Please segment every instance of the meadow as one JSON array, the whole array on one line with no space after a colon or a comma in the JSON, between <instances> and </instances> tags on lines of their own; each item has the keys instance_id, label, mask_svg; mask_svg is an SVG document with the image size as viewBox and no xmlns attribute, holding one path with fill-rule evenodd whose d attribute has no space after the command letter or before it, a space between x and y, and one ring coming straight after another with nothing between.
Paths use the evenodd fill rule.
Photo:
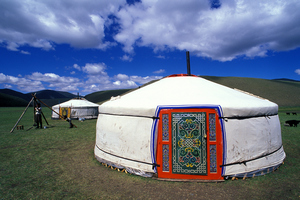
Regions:
<instances>
[{"instance_id":1,"label":"meadow","mask_svg":"<svg viewBox=\"0 0 300 200\"><path fill-rule=\"evenodd\" d=\"M79 128L69 128L68 122L51 119L51 110L47 108L42 108L49 124L42 123L48 127L44 129L31 129L27 131L33 124L33 108L29 108L19 124L24 126L24 130L15 129L12 134L10 131L20 116L24 109L23 107L1 107L0 114L0 199L300 199L300 191L299 169L300 163L300 127L290 127L284 126L284 121L291 119L300 120L300 115L286 115L285 111L300 111L300 107L282 109L279 115L281 123L283 146L287 156L283 165L274 172L263 176L245 179L232 180L216 183L186 182L177 182L161 181L150 178L145 178L117 171L104 166L94 158L94 150L96 126L96 120L88 120L81 122L75 120L71 121Z\"/></svg>"}]
</instances>

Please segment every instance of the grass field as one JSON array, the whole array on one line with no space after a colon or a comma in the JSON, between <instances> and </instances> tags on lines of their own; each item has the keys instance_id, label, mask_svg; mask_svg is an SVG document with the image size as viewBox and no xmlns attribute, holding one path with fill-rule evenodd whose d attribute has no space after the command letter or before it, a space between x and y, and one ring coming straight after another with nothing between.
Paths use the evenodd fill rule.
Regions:
<instances>
[{"instance_id":1,"label":"grass field","mask_svg":"<svg viewBox=\"0 0 300 200\"><path fill-rule=\"evenodd\" d=\"M159 181L154 179L141 177L119 172L106 167L95 160L93 152L95 141L96 120L87 120L83 122L75 121L72 122L79 127L70 129L67 122L58 120L51 120L51 111L44 107L44 113L50 125L45 129L32 129L25 131L33 125L33 111L30 107L19 124L24 126L25 130L15 130L12 134L10 131L25 108L0 108L0 199L300 199L300 191L299 169L300 163L300 127L287 127L283 125L284 121L290 119L300 120L300 113L296 116L287 116L284 111L280 112L282 131L283 144L287 157L284 164L276 171L267 175L243 180L229 180L219 183L177 182ZM292 110L299 110L299 107Z\"/></svg>"}]
</instances>

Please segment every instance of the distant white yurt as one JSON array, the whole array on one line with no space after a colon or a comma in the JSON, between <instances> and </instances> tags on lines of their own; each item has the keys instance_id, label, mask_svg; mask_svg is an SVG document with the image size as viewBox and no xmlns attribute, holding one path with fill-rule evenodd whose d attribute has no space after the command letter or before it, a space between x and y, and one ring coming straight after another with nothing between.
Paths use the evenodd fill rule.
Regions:
<instances>
[{"instance_id":1,"label":"distant white yurt","mask_svg":"<svg viewBox=\"0 0 300 200\"><path fill-rule=\"evenodd\" d=\"M162 79L118 98L113 98L99 106L99 112L96 133L95 156L100 162L120 168L124 168L131 173L148 177L156 177L160 179L187 179L222 180L227 177L249 177L265 174L274 170L282 163L286 156L282 145L280 121L278 115L278 105L267 100L232 89L195 76L174 75Z\"/></svg>"},{"instance_id":2,"label":"distant white yurt","mask_svg":"<svg viewBox=\"0 0 300 200\"><path fill-rule=\"evenodd\" d=\"M91 102L83 98L79 98L81 99L72 99L63 103L55 105L52 108L55 112L52 111L52 119L59 119L61 115L62 116L66 116L69 118L73 119L77 119L81 118L90 119L97 118L98 116L98 109L99 105ZM57 114L58 112L60 116Z\"/></svg>"}]
</instances>

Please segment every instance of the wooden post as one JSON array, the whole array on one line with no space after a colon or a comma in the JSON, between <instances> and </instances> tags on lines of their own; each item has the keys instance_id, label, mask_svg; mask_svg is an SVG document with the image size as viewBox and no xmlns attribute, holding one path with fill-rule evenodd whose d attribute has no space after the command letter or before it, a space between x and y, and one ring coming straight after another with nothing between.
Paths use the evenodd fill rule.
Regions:
<instances>
[{"instance_id":1,"label":"wooden post","mask_svg":"<svg viewBox=\"0 0 300 200\"><path fill-rule=\"evenodd\" d=\"M34 97L33 106L33 126L34 126L38 125L36 123L36 117L35 110L36 104L36 100Z\"/></svg>"},{"instance_id":2,"label":"wooden post","mask_svg":"<svg viewBox=\"0 0 300 200\"><path fill-rule=\"evenodd\" d=\"M34 97L33 97L28 104L26 108L23 112L18 120L10 132L12 133L17 125L18 125L19 121L21 120L23 116L26 112L32 101L33 101Z\"/></svg>"},{"instance_id":3,"label":"wooden post","mask_svg":"<svg viewBox=\"0 0 300 200\"><path fill-rule=\"evenodd\" d=\"M41 113L42 115L47 124L48 126L49 124L46 118L43 113L42 111Z\"/></svg>"}]
</instances>

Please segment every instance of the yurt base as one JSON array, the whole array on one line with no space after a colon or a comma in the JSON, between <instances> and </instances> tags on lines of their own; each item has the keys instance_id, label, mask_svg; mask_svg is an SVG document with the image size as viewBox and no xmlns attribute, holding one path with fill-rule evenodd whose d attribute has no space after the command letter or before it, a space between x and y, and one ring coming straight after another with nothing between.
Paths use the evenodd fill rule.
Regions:
<instances>
[{"instance_id":1,"label":"yurt base","mask_svg":"<svg viewBox=\"0 0 300 200\"><path fill-rule=\"evenodd\" d=\"M176 179L158 178L156 173L150 174L150 173L146 175L148 176L142 176L144 177L153 178L151 179L162 181L180 182L223 182L226 180L212 180L194 179ZM123 173L136 175L137 174L133 173L132 169L119 168L112 164L110 165L106 163L102 162L100 162L102 165L106 167L112 169L110 170L115 170L119 172L123 172Z\"/></svg>"},{"instance_id":2,"label":"yurt base","mask_svg":"<svg viewBox=\"0 0 300 200\"><path fill-rule=\"evenodd\" d=\"M195 179L171 179L161 178L151 177L154 179L162 181L166 181L177 182L223 182L226 180L211 180Z\"/></svg>"},{"instance_id":3,"label":"yurt base","mask_svg":"<svg viewBox=\"0 0 300 200\"><path fill-rule=\"evenodd\" d=\"M271 167L263 169L264 170L257 170L252 172L240 174L230 175L223 178L225 179L215 180L195 179L176 179L162 178L158 178L156 173L144 173L143 171L144 176L142 177L146 177L161 181L180 182L205 182L209 183L212 182L223 182L226 180L237 180L241 179L244 180L248 178L253 178L257 176L267 175L268 174L277 170L283 163L276 166ZM102 165L113 170L114 170L128 174L139 175L141 175L141 171L137 170L127 169L121 166L117 166L114 164L107 161L103 162L104 160L100 158L96 158ZM135 174L138 173L140 174Z\"/></svg>"}]
</instances>

